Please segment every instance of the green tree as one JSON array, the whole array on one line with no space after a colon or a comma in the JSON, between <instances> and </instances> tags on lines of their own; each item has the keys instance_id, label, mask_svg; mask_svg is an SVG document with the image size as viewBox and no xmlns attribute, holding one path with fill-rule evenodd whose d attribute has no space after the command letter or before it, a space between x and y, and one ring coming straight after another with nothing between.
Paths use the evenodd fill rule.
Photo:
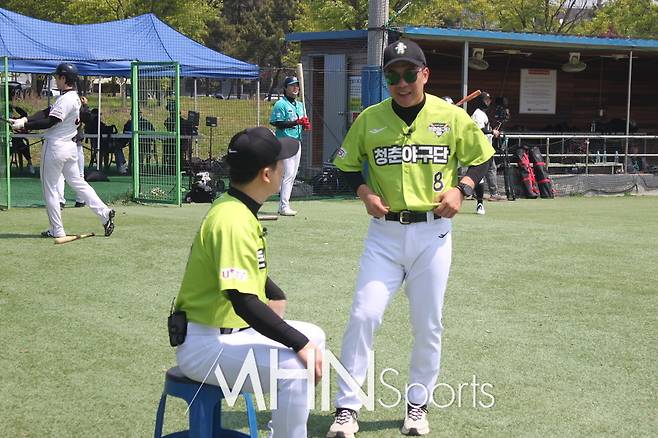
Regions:
<instances>
[{"instance_id":1,"label":"green tree","mask_svg":"<svg viewBox=\"0 0 658 438\"><path fill-rule=\"evenodd\" d=\"M611 0L600 8L592 20L583 24L580 30L584 34L646 38L655 38L658 34L658 5L655 1L649 0Z\"/></svg>"},{"instance_id":2,"label":"green tree","mask_svg":"<svg viewBox=\"0 0 658 438\"><path fill-rule=\"evenodd\" d=\"M107 0L103 1L93 0L6 0L0 2L0 7L25 15L49 21L71 24L87 24L128 18L147 13L153 13L179 31L194 39L201 40L207 33L207 22L211 17L211 9L208 0L169 0L165 1L147 0Z\"/></svg>"},{"instance_id":3,"label":"green tree","mask_svg":"<svg viewBox=\"0 0 658 438\"><path fill-rule=\"evenodd\" d=\"M294 19L299 16L299 0L288 0L284 6L277 0L225 0L216 6L215 16L209 26L209 33L205 41L208 46L228 55L264 66L271 66L280 67L287 50L285 43L285 34L293 30L292 24Z\"/></svg>"},{"instance_id":4,"label":"green tree","mask_svg":"<svg viewBox=\"0 0 658 438\"><path fill-rule=\"evenodd\" d=\"M554 33L569 33L586 18L588 11L579 7L581 0L411 0L411 6L398 16L395 14L410 0L391 0L389 15L391 19L391 25L412 25L457 27L487 29L498 29L510 31ZM313 31L367 28L368 12L368 0L304 0L302 3L303 15L295 24L295 30L304 31Z\"/></svg>"}]
</instances>

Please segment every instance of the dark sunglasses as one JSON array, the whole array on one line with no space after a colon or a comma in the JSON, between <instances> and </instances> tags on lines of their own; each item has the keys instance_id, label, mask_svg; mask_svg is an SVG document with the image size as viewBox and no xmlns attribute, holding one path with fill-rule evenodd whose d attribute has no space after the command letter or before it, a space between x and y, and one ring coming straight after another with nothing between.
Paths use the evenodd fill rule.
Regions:
<instances>
[{"instance_id":1,"label":"dark sunglasses","mask_svg":"<svg viewBox=\"0 0 658 438\"><path fill-rule=\"evenodd\" d=\"M388 85L397 85L401 79L404 79L406 83L410 84L416 82L418 74L422 69L414 69L412 70L406 70L401 76L398 72L390 71L385 73L385 77Z\"/></svg>"}]
</instances>

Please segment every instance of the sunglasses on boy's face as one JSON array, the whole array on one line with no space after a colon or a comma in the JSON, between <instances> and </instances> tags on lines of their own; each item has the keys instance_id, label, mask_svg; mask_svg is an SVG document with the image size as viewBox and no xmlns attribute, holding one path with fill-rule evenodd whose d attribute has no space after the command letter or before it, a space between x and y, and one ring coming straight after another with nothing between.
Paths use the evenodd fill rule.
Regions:
<instances>
[{"instance_id":1,"label":"sunglasses on boy's face","mask_svg":"<svg viewBox=\"0 0 658 438\"><path fill-rule=\"evenodd\" d=\"M406 83L410 84L414 83L417 79L418 73L422 70L418 69L405 70L402 74L394 71L385 72L385 77L388 85L397 85L401 79L404 79Z\"/></svg>"}]
</instances>

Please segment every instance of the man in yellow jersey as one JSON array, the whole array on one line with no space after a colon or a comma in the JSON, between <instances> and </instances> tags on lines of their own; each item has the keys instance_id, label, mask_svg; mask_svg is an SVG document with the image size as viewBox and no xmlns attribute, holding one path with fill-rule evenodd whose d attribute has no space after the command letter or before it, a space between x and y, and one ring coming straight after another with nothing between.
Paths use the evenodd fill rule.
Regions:
<instances>
[{"instance_id":1,"label":"man in yellow jersey","mask_svg":"<svg viewBox=\"0 0 658 438\"><path fill-rule=\"evenodd\" d=\"M271 131L263 126L240 131L230 140L226 161L230 169L230 187L226 194L216 200L204 219L194 240L175 307L186 314L188 335L177 349L178 365L186 377L218 386L220 371L232 388L246 361L255 360L262 390L269 391L272 375L270 359L273 349L278 351L278 370L302 370L307 366L315 370L316 382L321 376L322 354L325 338L324 332L314 324L284 320L285 294L268 276L267 251L264 230L257 218L257 212L265 200L280 189L283 160L297 154L299 141L286 138L277 139ZM307 379L277 380L277 409L272 411L273 438L307 437L306 424L309 412L307 393L315 388ZM258 389L248 377L242 389L249 392Z\"/></svg>"},{"instance_id":2,"label":"man in yellow jersey","mask_svg":"<svg viewBox=\"0 0 658 438\"><path fill-rule=\"evenodd\" d=\"M424 91L430 72L420 46L409 40L398 40L385 49L383 67L391 98L365 109L350 128L334 162L363 202L371 219L360 266L350 318L342 343L341 363L360 386L364 383L375 332L381 323L385 308L404 281L410 307L410 319L415 340L411 354L408 388L405 392L405 418L400 430L403 435L425 435L429 433L427 410L438 376L440 364L443 301L451 260L451 219L459 211L464 197L472 194L474 184L482 178L495 151L482 132L462 109ZM340 378L335 418L326 437L352 438L358 430L357 414L362 405L356 389ZM458 162L470 168L458 183L457 170ZM368 179L364 181L360 169L368 162Z\"/></svg>"}]
</instances>

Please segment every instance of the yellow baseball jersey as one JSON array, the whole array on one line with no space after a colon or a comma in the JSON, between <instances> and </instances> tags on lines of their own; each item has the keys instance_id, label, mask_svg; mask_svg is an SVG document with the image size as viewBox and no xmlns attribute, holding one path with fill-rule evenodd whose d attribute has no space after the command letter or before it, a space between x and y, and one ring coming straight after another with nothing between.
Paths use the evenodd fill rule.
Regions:
<instances>
[{"instance_id":1,"label":"yellow baseball jersey","mask_svg":"<svg viewBox=\"0 0 658 438\"><path fill-rule=\"evenodd\" d=\"M225 193L213 205L205 217L195 238L191 249L176 304L176 309L185 311L189 321L215 327L241 328L249 325L236 314L228 297L228 290L235 289L242 293L250 293L256 295L261 301L266 302L265 285L267 277L266 244L263 228L257 219L243 202Z\"/></svg>"},{"instance_id":2,"label":"yellow baseball jersey","mask_svg":"<svg viewBox=\"0 0 658 438\"><path fill-rule=\"evenodd\" d=\"M483 133L464 110L430 94L426 94L426 102L410 127L393 112L391 98L365 109L350 128L334 161L338 168L347 172L362 171L364 161L368 163L367 185L390 206L390 210L395 212L403 210L428 211L438 206L437 196L442 192L454 187L458 181L458 162L465 166L472 166L484 163L493 156L494 150Z\"/></svg>"}]
</instances>

